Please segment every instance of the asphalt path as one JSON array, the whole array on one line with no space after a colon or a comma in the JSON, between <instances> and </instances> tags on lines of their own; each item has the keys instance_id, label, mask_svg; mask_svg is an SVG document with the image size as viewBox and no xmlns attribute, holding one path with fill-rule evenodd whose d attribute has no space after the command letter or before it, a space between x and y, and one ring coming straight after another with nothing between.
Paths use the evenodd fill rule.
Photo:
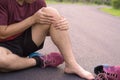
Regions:
<instances>
[{"instance_id":1,"label":"asphalt path","mask_svg":"<svg viewBox=\"0 0 120 80\"><path fill-rule=\"evenodd\" d=\"M70 34L71 41L74 54L76 59L79 64L87 70L93 73L95 73L93 71L94 67L100 64L101 64L120 65L120 35L119 37L120 31L120 19L119 17L115 17L111 15L105 13L99 10L99 8L102 6L96 6L78 5L72 4L74 5L68 4L57 4L53 5L48 5L57 9L61 14L62 15L67 18L70 24L69 34ZM50 68L44 69L36 68L32 68L25 70L9 73L0 73L0 80L84 80L74 75L68 75L63 72L64 65L65 64L61 65L57 68ZM45 43L44 47L40 52L47 54L51 52L53 52L58 51L58 50L52 42L50 38L51 37L47 37L45 41Z\"/></svg>"},{"instance_id":2,"label":"asphalt path","mask_svg":"<svg viewBox=\"0 0 120 80\"><path fill-rule=\"evenodd\" d=\"M100 11L100 8L104 6L102 6L78 5L72 4L74 5L66 4L58 4L54 5L48 5L57 9L60 13L62 15L68 19L70 26L69 32L70 34L72 45L75 57L79 64L89 71L93 72L93 68L97 65L102 64L116 65L120 65L120 17L116 17L106 13ZM43 53L48 53L52 51L58 51L57 49L51 41L50 38L47 38L46 40L44 49L43 50L42 49Z\"/></svg>"}]
</instances>

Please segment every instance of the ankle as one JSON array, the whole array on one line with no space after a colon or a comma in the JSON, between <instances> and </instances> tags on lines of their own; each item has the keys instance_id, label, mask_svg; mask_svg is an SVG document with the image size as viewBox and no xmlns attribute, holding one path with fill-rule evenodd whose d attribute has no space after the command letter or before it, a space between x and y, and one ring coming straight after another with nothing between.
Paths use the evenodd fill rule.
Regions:
<instances>
[{"instance_id":1,"label":"ankle","mask_svg":"<svg viewBox=\"0 0 120 80\"><path fill-rule=\"evenodd\" d=\"M65 66L66 67L70 67L74 66L78 66L80 65L76 62L71 62L67 63L66 61Z\"/></svg>"},{"instance_id":2,"label":"ankle","mask_svg":"<svg viewBox=\"0 0 120 80\"><path fill-rule=\"evenodd\" d=\"M72 65L65 64L65 71L69 71L67 70L73 71L79 69L79 70L85 72L83 71L87 71L77 63L75 64L70 64Z\"/></svg>"},{"instance_id":3,"label":"ankle","mask_svg":"<svg viewBox=\"0 0 120 80\"><path fill-rule=\"evenodd\" d=\"M33 56L35 57L31 57L36 60L36 66L41 67L43 67L44 66L43 61L39 56Z\"/></svg>"}]
</instances>

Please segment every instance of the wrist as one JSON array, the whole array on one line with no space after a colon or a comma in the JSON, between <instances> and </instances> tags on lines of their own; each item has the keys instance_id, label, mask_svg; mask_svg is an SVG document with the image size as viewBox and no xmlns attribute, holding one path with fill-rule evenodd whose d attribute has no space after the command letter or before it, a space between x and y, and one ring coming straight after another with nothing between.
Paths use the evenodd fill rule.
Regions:
<instances>
[{"instance_id":1,"label":"wrist","mask_svg":"<svg viewBox=\"0 0 120 80\"><path fill-rule=\"evenodd\" d=\"M33 17L35 16L31 16L30 19L32 24L35 24L36 22L35 18Z\"/></svg>"}]
</instances>

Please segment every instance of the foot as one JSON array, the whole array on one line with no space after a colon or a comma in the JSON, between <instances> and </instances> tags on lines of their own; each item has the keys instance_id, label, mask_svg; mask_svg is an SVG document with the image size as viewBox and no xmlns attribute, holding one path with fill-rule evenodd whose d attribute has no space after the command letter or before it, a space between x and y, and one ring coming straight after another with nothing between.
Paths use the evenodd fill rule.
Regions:
<instances>
[{"instance_id":1,"label":"foot","mask_svg":"<svg viewBox=\"0 0 120 80\"><path fill-rule=\"evenodd\" d=\"M65 72L66 73L71 74L75 74L82 78L89 80L93 80L94 78L94 76L89 72L85 70L81 67L79 67L81 66L77 64L75 67L75 65L73 66L66 66L64 70Z\"/></svg>"},{"instance_id":2,"label":"foot","mask_svg":"<svg viewBox=\"0 0 120 80\"><path fill-rule=\"evenodd\" d=\"M59 53L53 52L47 55L42 56L40 57L43 61L44 67L43 65L44 68L49 66L52 67L56 67L64 62L64 60L61 54Z\"/></svg>"},{"instance_id":3,"label":"foot","mask_svg":"<svg viewBox=\"0 0 120 80\"><path fill-rule=\"evenodd\" d=\"M43 65L42 67L44 68L49 66L52 67L56 67L64 62L64 60L61 54L56 52L50 52L52 53L45 55L40 54L42 53L35 52L29 55L30 58L35 57L36 57L36 56L40 58L41 61L42 59Z\"/></svg>"}]
</instances>

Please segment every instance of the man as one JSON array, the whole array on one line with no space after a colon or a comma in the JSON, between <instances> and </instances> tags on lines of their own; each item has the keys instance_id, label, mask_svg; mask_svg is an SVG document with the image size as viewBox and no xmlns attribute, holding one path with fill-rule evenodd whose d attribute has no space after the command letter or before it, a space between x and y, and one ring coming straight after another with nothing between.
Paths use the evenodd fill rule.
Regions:
<instances>
[{"instance_id":1,"label":"man","mask_svg":"<svg viewBox=\"0 0 120 80\"><path fill-rule=\"evenodd\" d=\"M27 58L28 54L33 52L43 47L45 37L49 34L53 41L60 51L64 59L65 63L65 67L64 71L69 74L74 73L83 78L88 79L94 79L93 75L87 71L82 68L76 61L73 55L73 51L72 50L70 41L69 36L67 31L68 27L68 24L66 19L60 16L60 14L55 9L48 7L47 8L44 0L0 0L0 71L5 72L6 72L23 69L35 66L44 67L51 66L55 67L62 63L64 61L63 60L60 54L54 53L49 54L45 56L34 56L30 58Z\"/></svg>"}]
</instances>

